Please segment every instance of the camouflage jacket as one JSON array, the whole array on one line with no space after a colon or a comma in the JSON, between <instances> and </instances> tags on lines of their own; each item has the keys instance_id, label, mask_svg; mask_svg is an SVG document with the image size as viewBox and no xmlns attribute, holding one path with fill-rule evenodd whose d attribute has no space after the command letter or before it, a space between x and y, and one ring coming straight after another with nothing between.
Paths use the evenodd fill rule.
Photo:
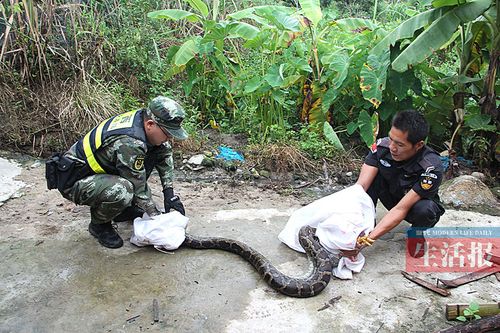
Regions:
<instances>
[{"instance_id":1,"label":"camouflage jacket","mask_svg":"<svg viewBox=\"0 0 500 333\"><path fill-rule=\"evenodd\" d=\"M132 183L134 188L134 196L133 203L140 208L144 209L149 215L156 215L160 213L157 209L151 195L151 191L146 181L154 168L157 170L162 184L163 189L173 186L173 165L172 150L171 146L168 142L158 146L153 146L145 141L123 134L117 135L111 135L104 139L99 149L93 154L107 174L119 175ZM70 148L66 154L78 159L77 147L78 141ZM134 125L139 128L139 123Z\"/></svg>"}]
</instances>

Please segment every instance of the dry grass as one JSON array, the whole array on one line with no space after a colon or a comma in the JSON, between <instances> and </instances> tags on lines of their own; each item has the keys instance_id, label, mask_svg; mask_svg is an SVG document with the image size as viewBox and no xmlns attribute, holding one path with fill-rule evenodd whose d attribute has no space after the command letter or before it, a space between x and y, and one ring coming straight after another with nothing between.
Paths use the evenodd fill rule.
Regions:
<instances>
[{"instance_id":1,"label":"dry grass","mask_svg":"<svg viewBox=\"0 0 500 333\"><path fill-rule=\"evenodd\" d=\"M275 171L281 173L291 172L301 174L317 174L323 177L327 174L330 175L339 175L351 171L359 169L364 161L353 151L342 152L336 151L333 157L315 160L295 146L287 144L267 144L265 145L254 145L248 146L246 155L250 166L253 165L269 170Z\"/></svg>"},{"instance_id":2,"label":"dry grass","mask_svg":"<svg viewBox=\"0 0 500 333\"><path fill-rule=\"evenodd\" d=\"M255 164L262 168L269 170L274 170L279 173L290 172L310 172L316 168L318 165L296 147L292 145L280 144L266 144L264 145L251 145L247 148L250 164Z\"/></svg>"},{"instance_id":3,"label":"dry grass","mask_svg":"<svg viewBox=\"0 0 500 333\"><path fill-rule=\"evenodd\" d=\"M56 82L44 87L29 90L18 83L15 78L0 72L0 138L3 144L39 156L46 155L55 150L65 150L84 133L101 121L115 114L122 112L119 101L114 96L107 87L97 83L81 82Z\"/></svg>"}]
</instances>

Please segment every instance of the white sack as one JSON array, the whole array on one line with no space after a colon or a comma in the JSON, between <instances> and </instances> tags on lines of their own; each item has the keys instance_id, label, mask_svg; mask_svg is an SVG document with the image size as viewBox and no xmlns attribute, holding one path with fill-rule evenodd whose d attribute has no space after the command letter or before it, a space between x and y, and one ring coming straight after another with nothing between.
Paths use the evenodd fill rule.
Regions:
<instances>
[{"instance_id":1,"label":"white sack","mask_svg":"<svg viewBox=\"0 0 500 333\"><path fill-rule=\"evenodd\" d=\"M305 252L298 241L298 233L301 227L308 225L316 228L316 234L323 246L332 253L338 254L340 250L351 250L355 248L357 237L362 233L367 234L373 229L375 216L375 209L371 199L358 183L343 190L317 200L295 211L278 237L284 243L296 251ZM333 274L339 278L348 279L353 277L351 271L359 272L364 264L364 257L361 253L353 261L348 258L341 258L338 267L333 270Z\"/></svg>"},{"instance_id":2,"label":"white sack","mask_svg":"<svg viewBox=\"0 0 500 333\"><path fill-rule=\"evenodd\" d=\"M136 218L134 221L134 228L130 241L133 244L137 246L147 246L152 245L159 250L175 250L185 241L185 231L189 219L176 211L170 212L150 217L146 214L141 218Z\"/></svg>"}]
</instances>

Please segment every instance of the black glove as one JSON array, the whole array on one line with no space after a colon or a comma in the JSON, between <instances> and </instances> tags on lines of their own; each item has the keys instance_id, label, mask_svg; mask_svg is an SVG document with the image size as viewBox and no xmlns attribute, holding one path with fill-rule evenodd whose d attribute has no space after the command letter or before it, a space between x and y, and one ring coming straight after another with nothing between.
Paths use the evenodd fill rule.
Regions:
<instances>
[{"instance_id":1,"label":"black glove","mask_svg":"<svg viewBox=\"0 0 500 333\"><path fill-rule=\"evenodd\" d=\"M185 210L183 205L180 199L177 195L174 195L173 188L167 188L163 191L164 195L164 203L165 211L166 213L170 212L171 208L179 212L183 215L185 215Z\"/></svg>"}]
</instances>

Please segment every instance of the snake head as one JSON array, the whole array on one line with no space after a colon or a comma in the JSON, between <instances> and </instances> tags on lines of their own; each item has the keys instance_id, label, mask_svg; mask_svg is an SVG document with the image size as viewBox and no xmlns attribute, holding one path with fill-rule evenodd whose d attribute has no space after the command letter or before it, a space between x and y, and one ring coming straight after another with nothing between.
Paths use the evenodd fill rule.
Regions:
<instances>
[{"instance_id":1,"label":"snake head","mask_svg":"<svg viewBox=\"0 0 500 333\"><path fill-rule=\"evenodd\" d=\"M311 245L306 241L308 240L312 240L310 241L316 240L317 242L317 237L315 236L316 230L317 229L307 225L302 227L299 231L298 238L299 238L299 242L304 249L305 249Z\"/></svg>"}]
</instances>

